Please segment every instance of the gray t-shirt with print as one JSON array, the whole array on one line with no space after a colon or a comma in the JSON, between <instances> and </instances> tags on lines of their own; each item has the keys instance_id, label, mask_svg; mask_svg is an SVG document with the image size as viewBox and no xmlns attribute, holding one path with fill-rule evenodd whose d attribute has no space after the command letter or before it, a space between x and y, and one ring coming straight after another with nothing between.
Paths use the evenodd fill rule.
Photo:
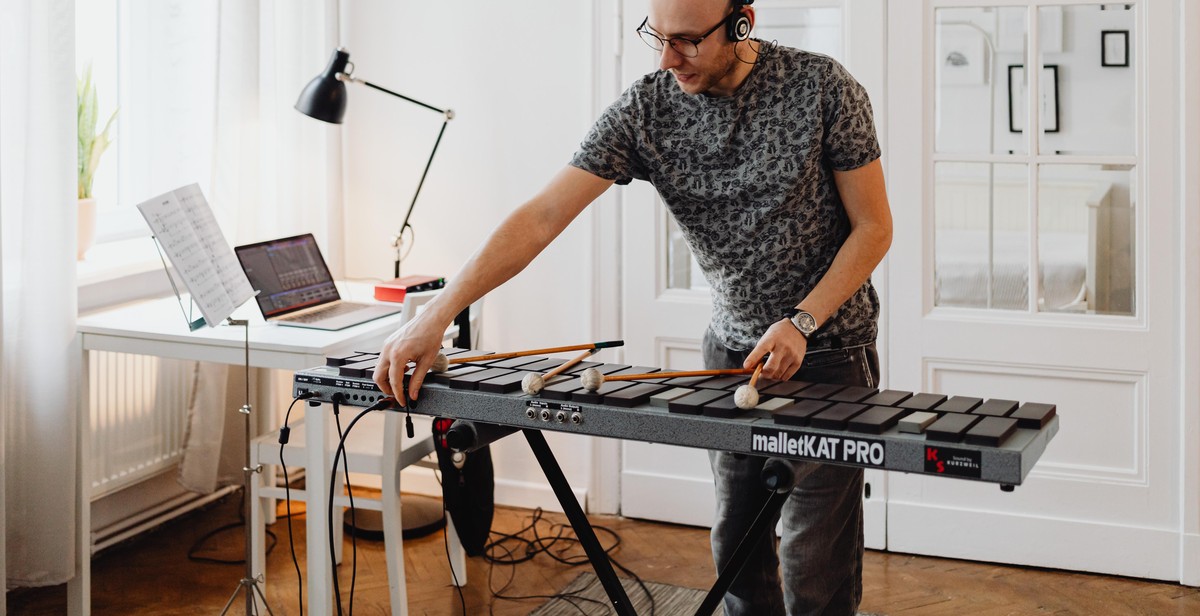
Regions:
<instances>
[{"instance_id":1,"label":"gray t-shirt with print","mask_svg":"<svg viewBox=\"0 0 1200 616\"><path fill-rule=\"evenodd\" d=\"M766 330L811 291L828 269L851 229L834 181L833 171L856 169L881 156L866 91L840 64L826 56L779 46L760 58L741 87L733 96L690 95L681 91L669 71L657 71L638 80L600 116L569 164L623 185L635 178L651 182L678 223L712 289L713 309L711 329L727 348L751 349ZM813 337L809 349L859 345L876 340L879 300L868 279Z\"/></svg>"}]
</instances>

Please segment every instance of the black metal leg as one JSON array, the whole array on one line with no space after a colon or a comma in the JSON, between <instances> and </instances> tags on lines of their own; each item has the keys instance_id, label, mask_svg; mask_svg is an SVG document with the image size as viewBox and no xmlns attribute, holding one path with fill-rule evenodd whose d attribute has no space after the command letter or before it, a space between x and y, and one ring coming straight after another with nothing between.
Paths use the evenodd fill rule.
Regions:
<instances>
[{"instance_id":1,"label":"black metal leg","mask_svg":"<svg viewBox=\"0 0 1200 616\"><path fill-rule=\"evenodd\" d=\"M543 435L538 429L523 429L524 434L548 481L554 491L608 596L618 616L636 616L636 613L607 556L582 510Z\"/></svg>"},{"instance_id":2,"label":"black metal leg","mask_svg":"<svg viewBox=\"0 0 1200 616\"><path fill-rule=\"evenodd\" d=\"M759 540L773 525L776 518L790 494L790 489L772 492L758 516L740 543L696 612L696 616L707 616L712 614L721 602L724 596L744 566Z\"/></svg>"},{"instance_id":3,"label":"black metal leg","mask_svg":"<svg viewBox=\"0 0 1200 616\"><path fill-rule=\"evenodd\" d=\"M472 340L470 319L470 305L459 313L455 318L454 322L459 328L459 332L454 342L456 347L466 349L470 349Z\"/></svg>"}]
</instances>

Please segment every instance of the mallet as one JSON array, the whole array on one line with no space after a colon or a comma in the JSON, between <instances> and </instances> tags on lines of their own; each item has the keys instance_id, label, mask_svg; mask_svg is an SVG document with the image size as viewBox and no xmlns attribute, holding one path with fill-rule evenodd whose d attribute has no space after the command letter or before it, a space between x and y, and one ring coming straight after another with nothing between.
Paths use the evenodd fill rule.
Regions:
<instances>
[{"instance_id":1,"label":"mallet","mask_svg":"<svg viewBox=\"0 0 1200 616\"><path fill-rule=\"evenodd\" d=\"M528 395L536 395L540 393L544 387L546 381L560 374L574 366L586 358L599 351L601 347L587 350L563 364L557 367L543 375L535 373L529 373L524 376L521 383L523 392Z\"/></svg>"},{"instance_id":2,"label":"mallet","mask_svg":"<svg viewBox=\"0 0 1200 616\"><path fill-rule=\"evenodd\" d=\"M735 392L734 397L736 407L745 410L751 409L758 405L759 401L759 394L756 388L757 381L760 375L764 364L760 361L755 368L749 383L739 386Z\"/></svg>"},{"instance_id":3,"label":"mallet","mask_svg":"<svg viewBox=\"0 0 1200 616\"><path fill-rule=\"evenodd\" d=\"M447 370L450 364L465 363L476 361L495 360L543 354L549 354L581 350L597 350L605 348L624 346L623 340L582 344L568 346L490 354L466 357L455 356L452 360L440 352L431 367L432 372L443 372Z\"/></svg>"},{"instance_id":4,"label":"mallet","mask_svg":"<svg viewBox=\"0 0 1200 616\"><path fill-rule=\"evenodd\" d=\"M663 372L640 374L612 375L605 375L594 368L589 368L581 373L581 381L584 388L590 391L597 391L603 383L611 381L624 381L650 379L675 378L710 376L727 376L751 374L753 369L734 369L702 370L691 371Z\"/></svg>"}]
</instances>

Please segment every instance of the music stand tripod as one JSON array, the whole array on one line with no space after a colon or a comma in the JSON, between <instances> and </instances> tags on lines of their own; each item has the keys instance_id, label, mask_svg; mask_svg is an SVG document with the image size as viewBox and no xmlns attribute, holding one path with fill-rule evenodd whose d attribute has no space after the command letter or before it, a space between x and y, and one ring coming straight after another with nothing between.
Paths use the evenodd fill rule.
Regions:
<instances>
[{"instance_id":1,"label":"music stand tripod","mask_svg":"<svg viewBox=\"0 0 1200 616\"><path fill-rule=\"evenodd\" d=\"M226 323L231 326L242 326L245 332L244 343L245 359L244 363L245 377L245 403L238 411L243 415L245 444L243 472L244 528L245 550L244 548L245 571L243 576L221 612L221 616L228 613L239 593L245 592L245 616L257 615L257 601L261 601L268 614L273 615L264 594L259 586L259 580L253 576L251 529L252 506L251 491L251 475L262 471L262 466L250 467L251 451L251 438L250 369L249 346L249 320L228 318Z\"/></svg>"}]
</instances>

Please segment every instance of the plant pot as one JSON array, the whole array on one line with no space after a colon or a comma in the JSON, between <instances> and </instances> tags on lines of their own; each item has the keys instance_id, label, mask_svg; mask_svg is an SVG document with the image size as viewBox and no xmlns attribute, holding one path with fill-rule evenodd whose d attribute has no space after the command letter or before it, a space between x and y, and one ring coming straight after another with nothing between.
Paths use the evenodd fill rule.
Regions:
<instances>
[{"instance_id":1,"label":"plant pot","mask_svg":"<svg viewBox=\"0 0 1200 616\"><path fill-rule=\"evenodd\" d=\"M78 213L77 260L83 260L94 241L96 228L96 200L92 198L78 199Z\"/></svg>"}]
</instances>

